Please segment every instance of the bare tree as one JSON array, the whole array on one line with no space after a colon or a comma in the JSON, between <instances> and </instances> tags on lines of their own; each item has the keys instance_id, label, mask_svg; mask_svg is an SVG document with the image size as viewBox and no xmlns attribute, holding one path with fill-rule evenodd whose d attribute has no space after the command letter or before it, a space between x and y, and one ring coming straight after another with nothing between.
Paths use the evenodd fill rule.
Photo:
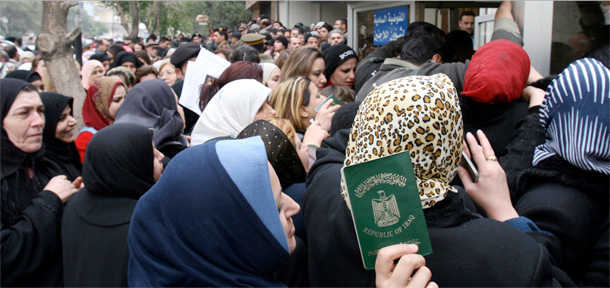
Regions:
<instances>
[{"instance_id":1,"label":"bare tree","mask_svg":"<svg viewBox=\"0 0 610 288\"><path fill-rule=\"evenodd\" d=\"M139 19L138 2L136 1L131 1L129 2L130 6L131 26L131 31L129 34L130 37L134 37L138 36L139 30Z\"/></svg>"},{"instance_id":2,"label":"bare tree","mask_svg":"<svg viewBox=\"0 0 610 288\"><path fill-rule=\"evenodd\" d=\"M43 1L43 9L42 28L37 37L36 44L41 53L41 57L45 62L49 76L58 93L74 98L74 115L78 122L79 129L83 126L82 113L82 107L86 95L80 80L80 75L72 55L73 55L72 43L77 36L81 33L81 28L77 27L69 33L67 33L67 18L70 7L77 5L77 2L61 1Z\"/></svg>"},{"instance_id":3,"label":"bare tree","mask_svg":"<svg viewBox=\"0 0 610 288\"><path fill-rule=\"evenodd\" d=\"M139 31L139 27L138 2L136 1L129 1L129 12L126 11L126 8L121 5L127 2L121 1L113 1L113 6L116 8L120 18L120 23L123 28L128 31L129 37L134 37L138 35ZM128 16L131 20L131 24L128 23Z\"/></svg>"}]
</instances>

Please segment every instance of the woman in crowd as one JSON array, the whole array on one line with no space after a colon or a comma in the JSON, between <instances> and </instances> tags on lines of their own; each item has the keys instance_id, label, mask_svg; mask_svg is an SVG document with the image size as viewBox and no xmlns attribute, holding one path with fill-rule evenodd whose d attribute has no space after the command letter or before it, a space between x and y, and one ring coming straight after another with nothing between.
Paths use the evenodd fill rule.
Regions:
<instances>
[{"instance_id":1,"label":"woman in crowd","mask_svg":"<svg viewBox=\"0 0 610 288\"><path fill-rule=\"evenodd\" d=\"M330 95L334 95L341 103L341 104L345 104L354 102L354 94L355 96L354 90L350 88L347 86L336 86L332 85L334 86L328 86L324 88L324 89L320 91L320 94L326 97L330 97Z\"/></svg>"},{"instance_id":2,"label":"woman in crowd","mask_svg":"<svg viewBox=\"0 0 610 288\"><path fill-rule=\"evenodd\" d=\"M47 75L45 61L43 60L41 55L37 55L33 58L32 65L32 66L30 70L36 72L41 76L43 84L45 83L45 75Z\"/></svg>"},{"instance_id":3,"label":"woman in crowd","mask_svg":"<svg viewBox=\"0 0 610 288\"><path fill-rule=\"evenodd\" d=\"M315 110L326 98L320 94L313 81L308 78L302 76L288 79L282 82L273 92L270 99L270 104L276 111L278 116L290 121L301 138L303 143L317 147L321 145L322 140L328 137L332 116L339 106L329 107L332 103L331 102L325 103L319 111Z\"/></svg>"},{"instance_id":4,"label":"woman in crowd","mask_svg":"<svg viewBox=\"0 0 610 288\"><path fill-rule=\"evenodd\" d=\"M299 48L292 52L281 68L280 82L282 82L289 78L300 76L304 76L309 78L317 88L318 90L322 90L327 83L327 79L324 74L325 68L325 62L323 54L316 48L309 46L304 46L303 48Z\"/></svg>"},{"instance_id":5,"label":"woman in crowd","mask_svg":"<svg viewBox=\"0 0 610 288\"><path fill-rule=\"evenodd\" d=\"M110 69L112 69L116 67L122 66L128 69L131 73L135 75L136 71L136 69L142 66L144 64L139 60L138 60L134 54L126 51L120 51L114 58L113 62L110 67Z\"/></svg>"},{"instance_id":6,"label":"woman in crowd","mask_svg":"<svg viewBox=\"0 0 610 288\"><path fill-rule=\"evenodd\" d=\"M103 65L100 61L94 60L88 60L83 66L80 73L81 77L81 82L85 90L88 90L91 84L101 77L104 76L105 72Z\"/></svg>"},{"instance_id":7,"label":"woman in crowd","mask_svg":"<svg viewBox=\"0 0 610 288\"><path fill-rule=\"evenodd\" d=\"M262 81L264 85L272 89L272 90L276 88L279 83L280 73L281 72L279 68L279 67L274 64L270 63L261 63L259 64L263 69L263 81Z\"/></svg>"},{"instance_id":8,"label":"woman in crowd","mask_svg":"<svg viewBox=\"0 0 610 288\"><path fill-rule=\"evenodd\" d=\"M73 103L74 99L57 93L47 92L43 92L41 95L45 110L45 125L43 133L43 141L46 149L45 158L54 163L59 169L62 175L66 175L69 180L73 181L81 175L82 162L77 149L74 143L77 122L73 117Z\"/></svg>"},{"instance_id":9,"label":"woman in crowd","mask_svg":"<svg viewBox=\"0 0 610 288\"><path fill-rule=\"evenodd\" d=\"M85 126L79 133L75 140L75 144L79 152L81 163L84 159L85 150L89 142L95 133L105 127L113 123L117 114L118 109L122 104L126 94L127 90L121 79L115 76L104 76L94 82L89 89L83 105L82 115Z\"/></svg>"},{"instance_id":10,"label":"woman in crowd","mask_svg":"<svg viewBox=\"0 0 610 288\"><path fill-rule=\"evenodd\" d=\"M85 188L81 189L68 203L64 211L61 230L63 247L64 283L66 287L127 287L127 274L129 254L127 243L127 236L132 214L138 200L145 192L149 190L160 177L163 169L161 162L163 155L153 145L153 131L137 124L117 123L101 130L93 137L87 149L83 169L83 180Z\"/></svg>"},{"instance_id":11,"label":"woman in crowd","mask_svg":"<svg viewBox=\"0 0 610 288\"><path fill-rule=\"evenodd\" d=\"M259 137L252 137L247 139L215 141L185 150L168 165L161 178L140 200L136 206L131 223L128 240L130 255L128 277L128 286L233 286L270 287L285 286L280 282L272 280L272 274L284 264L296 247L295 232L291 217L299 211L299 206L288 196L283 193L277 175L267 160L264 145ZM392 263L403 255L414 253L417 249L407 245L397 245L380 251L386 260L376 266L382 288L391 285L406 285L414 269L420 268L424 262L420 255L409 255L394 268ZM427 286L431 272L423 267L411 279L414 285ZM392 274L392 269L405 272ZM215 177L199 177L203 174Z\"/></svg>"},{"instance_id":12,"label":"woman in crowd","mask_svg":"<svg viewBox=\"0 0 610 288\"><path fill-rule=\"evenodd\" d=\"M159 71L158 78L161 79L170 86L170 87L176 83L177 79L177 75L175 71L175 66L171 63L169 59L165 59L159 67Z\"/></svg>"},{"instance_id":13,"label":"woman in crowd","mask_svg":"<svg viewBox=\"0 0 610 288\"><path fill-rule=\"evenodd\" d=\"M191 135L192 137L191 141L192 145L198 145L215 138L234 138L248 125L257 120L275 116L276 112L268 103L268 98L271 93L271 89L265 86L259 81L252 79L241 79L232 81L227 84L221 89L212 98L198 120ZM255 64L259 69L261 68Z\"/></svg>"},{"instance_id":14,"label":"woman in crowd","mask_svg":"<svg viewBox=\"0 0 610 288\"><path fill-rule=\"evenodd\" d=\"M115 59L117 54L125 50L122 45L116 44L112 44L114 45L110 45L106 51L106 53L112 61Z\"/></svg>"},{"instance_id":15,"label":"woman in crowd","mask_svg":"<svg viewBox=\"0 0 610 288\"><path fill-rule=\"evenodd\" d=\"M228 83L235 80L242 79L253 79L262 82L263 80L263 69L256 63L248 61L239 61L233 63L225 69L218 79L212 79L209 83L205 83L201 90L199 99L200 99L199 103L201 111L203 111L214 95L218 93L218 91Z\"/></svg>"},{"instance_id":16,"label":"woman in crowd","mask_svg":"<svg viewBox=\"0 0 610 288\"><path fill-rule=\"evenodd\" d=\"M358 62L358 55L348 46L343 44L339 44L330 47L324 51L326 65L324 72L326 78L328 79L327 86L346 86L350 88L354 88L355 73Z\"/></svg>"},{"instance_id":17,"label":"woman in crowd","mask_svg":"<svg viewBox=\"0 0 610 288\"><path fill-rule=\"evenodd\" d=\"M1 252L2 286L38 286L57 287L63 285L62 276L61 243L59 231L63 204L80 187L80 183L72 183L64 176L59 176L51 163L44 161L43 128L45 124L44 107L36 88L24 81L15 79L0 79L0 94L2 117L1 142L1 208Z\"/></svg>"},{"instance_id":18,"label":"woman in crowd","mask_svg":"<svg viewBox=\"0 0 610 288\"><path fill-rule=\"evenodd\" d=\"M106 74L106 76L116 76L120 78L128 91L137 83L135 74L131 73L129 69L122 66L121 66L110 69Z\"/></svg>"},{"instance_id":19,"label":"woman in crowd","mask_svg":"<svg viewBox=\"0 0 610 288\"><path fill-rule=\"evenodd\" d=\"M497 161L490 145L483 133L478 133L481 146L471 134L466 137L479 171L479 181L473 184L465 170L459 170L469 193L490 196L475 199L491 219L481 218L460 188L450 185L460 162L463 145L463 130L457 92L449 78L442 73L431 76L418 76L406 77L387 82L372 91L361 104L351 129L340 130L319 149L317 161L311 169L303 206L308 239L310 276L312 286L375 286L374 272L364 270L351 214L340 192L343 184L340 170L345 166L353 165L402 152L409 153L413 167L419 193L434 253L425 256L427 266L434 272L432 280L442 286L550 286L573 285L565 273L555 266L554 260L546 249L534 240L543 234L528 218L520 218L511 204L505 175Z\"/></svg>"},{"instance_id":20,"label":"woman in crowd","mask_svg":"<svg viewBox=\"0 0 610 288\"><path fill-rule=\"evenodd\" d=\"M25 81L36 87L38 93L39 92L40 93L44 91L44 87L41 76L36 72L32 71L22 70L16 70L9 73L8 72L5 78L9 78L18 79Z\"/></svg>"},{"instance_id":21,"label":"woman in crowd","mask_svg":"<svg viewBox=\"0 0 610 288\"><path fill-rule=\"evenodd\" d=\"M144 65L152 65L151 59L150 58L146 51L147 50L141 50L133 53L136 58Z\"/></svg>"},{"instance_id":22,"label":"woman in crowd","mask_svg":"<svg viewBox=\"0 0 610 288\"><path fill-rule=\"evenodd\" d=\"M144 65L138 69L135 74L137 83L140 83L144 81L157 79L158 77L158 72L154 66L150 65Z\"/></svg>"},{"instance_id":23,"label":"woman in crowd","mask_svg":"<svg viewBox=\"0 0 610 288\"><path fill-rule=\"evenodd\" d=\"M543 235L549 243L556 243L555 250L562 254L557 259L562 259L561 266L579 286L609 286L608 255L610 243L608 237L608 199L610 167L610 137L609 133L610 109L610 70L599 61L591 58L585 58L570 64L547 88L545 97L544 91L535 88L544 98L544 102L539 107L539 121L535 122L542 131L537 147L518 147L528 148L533 156L533 167L523 170L518 178L516 206L518 213L531 219L543 230L551 233ZM529 143L519 139L514 139L518 143ZM513 155L510 149L507 158Z\"/></svg>"},{"instance_id":24,"label":"woman in crowd","mask_svg":"<svg viewBox=\"0 0 610 288\"><path fill-rule=\"evenodd\" d=\"M178 98L168 85L166 85L160 78L140 83L135 86L129 91L123 104L118 111L115 123L132 123L139 124L156 132L152 138L156 148L171 159L178 153L188 147L188 143L186 137L182 134L184 127L184 116L182 108L178 103Z\"/></svg>"}]
</instances>

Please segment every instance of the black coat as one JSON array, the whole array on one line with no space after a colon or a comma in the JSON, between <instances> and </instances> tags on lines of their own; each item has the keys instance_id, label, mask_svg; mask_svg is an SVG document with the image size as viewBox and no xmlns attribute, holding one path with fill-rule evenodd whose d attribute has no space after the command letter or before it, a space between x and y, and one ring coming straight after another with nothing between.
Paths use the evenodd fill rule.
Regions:
<instances>
[{"instance_id":1,"label":"black coat","mask_svg":"<svg viewBox=\"0 0 610 288\"><path fill-rule=\"evenodd\" d=\"M449 193L448 197L432 208L424 210L434 253L426 256L426 265L432 270L432 279L440 286L567 286L573 285L565 273L555 267L547 250L532 238L504 223L484 218L470 211L468 202L462 193L456 194ZM350 213L340 194L340 170L343 164L345 148L347 144L349 130L345 129L339 131L335 136L323 142L323 147L317 150L317 160L308 175L307 188L303 205L308 241L310 282L312 286L375 286L375 270L364 270Z\"/></svg>"},{"instance_id":2,"label":"black coat","mask_svg":"<svg viewBox=\"0 0 610 288\"><path fill-rule=\"evenodd\" d=\"M61 230L63 248L64 277L65 285L69 287L120 287L127 287L127 271L129 256L127 238L132 215L139 198L154 185L152 131L138 124L124 123L116 123L97 132L91 140L85 153L82 175L85 188L82 189L69 200L64 211Z\"/></svg>"},{"instance_id":3,"label":"black coat","mask_svg":"<svg viewBox=\"0 0 610 288\"><path fill-rule=\"evenodd\" d=\"M560 265L579 286L599 286L606 287L610 286L610 274L609 255L610 245L608 237L609 207L608 196L610 176L590 171L584 171L570 164L558 156L552 156L540 162L537 166L524 170L519 178L517 192L521 196L514 207L520 215L530 218L542 230L553 234L542 234L542 240L553 244L554 248L549 250L554 253Z\"/></svg>"},{"instance_id":4,"label":"black coat","mask_svg":"<svg viewBox=\"0 0 610 288\"><path fill-rule=\"evenodd\" d=\"M125 197L109 197L97 195L89 192L84 188L72 197L65 208L62 224L62 241L65 248L63 253L64 261L64 280L66 287L127 287L127 270L129 255L127 244L127 237L132 213L138 200Z\"/></svg>"}]
</instances>

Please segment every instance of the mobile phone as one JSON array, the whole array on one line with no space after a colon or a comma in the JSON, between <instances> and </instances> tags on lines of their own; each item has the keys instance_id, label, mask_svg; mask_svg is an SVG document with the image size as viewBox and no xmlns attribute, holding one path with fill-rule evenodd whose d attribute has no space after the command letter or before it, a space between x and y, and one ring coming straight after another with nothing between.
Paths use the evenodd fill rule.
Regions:
<instances>
[{"instance_id":1,"label":"mobile phone","mask_svg":"<svg viewBox=\"0 0 610 288\"><path fill-rule=\"evenodd\" d=\"M315 110L317 112L321 109L324 104L329 101L334 101L332 102L334 103L329 106L331 107L335 105L341 105L341 103L336 97L334 94L331 94L331 95L316 107Z\"/></svg>"},{"instance_id":2,"label":"mobile phone","mask_svg":"<svg viewBox=\"0 0 610 288\"><path fill-rule=\"evenodd\" d=\"M478 171L474 164L464 151L462 151L462 156L460 164L460 166L464 167L468 172L473 182L476 183L478 180L479 176Z\"/></svg>"}]
</instances>

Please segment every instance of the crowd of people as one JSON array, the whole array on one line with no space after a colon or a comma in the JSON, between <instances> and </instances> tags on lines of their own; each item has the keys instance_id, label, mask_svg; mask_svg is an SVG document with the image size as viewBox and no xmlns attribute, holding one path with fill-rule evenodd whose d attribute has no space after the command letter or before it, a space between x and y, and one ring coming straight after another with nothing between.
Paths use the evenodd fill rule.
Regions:
<instances>
[{"instance_id":1,"label":"crowd of people","mask_svg":"<svg viewBox=\"0 0 610 288\"><path fill-rule=\"evenodd\" d=\"M80 73L86 96L82 109L82 130L75 119L73 96L57 93L40 54L16 52L18 45L3 47L0 85L2 118L1 199L2 286L92 287L233 286L437 287L442 286L609 286L610 62L608 41L555 75L543 76L533 68L512 13L512 2L503 1L496 12L492 40L473 52L471 35L474 16L467 12L459 18L461 31L446 33L429 22L410 22L405 35L367 54L346 44L347 20L339 19L334 23L296 24L289 29L265 16L240 24L236 32L221 26L209 35L137 38L83 40ZM342 168L404 152L410 154L419 195L434 253L419 256L417 244L397 244L379 249L374 270L364 269L351 211L341 194L346 188ZM186 75L203 48L231 62L223 72L200 87L198 112L179 104ZM476 164L477 177L460 164L465 156ZM341 105L325 100L333 94Z\"/></svg>"}]
</instances>

